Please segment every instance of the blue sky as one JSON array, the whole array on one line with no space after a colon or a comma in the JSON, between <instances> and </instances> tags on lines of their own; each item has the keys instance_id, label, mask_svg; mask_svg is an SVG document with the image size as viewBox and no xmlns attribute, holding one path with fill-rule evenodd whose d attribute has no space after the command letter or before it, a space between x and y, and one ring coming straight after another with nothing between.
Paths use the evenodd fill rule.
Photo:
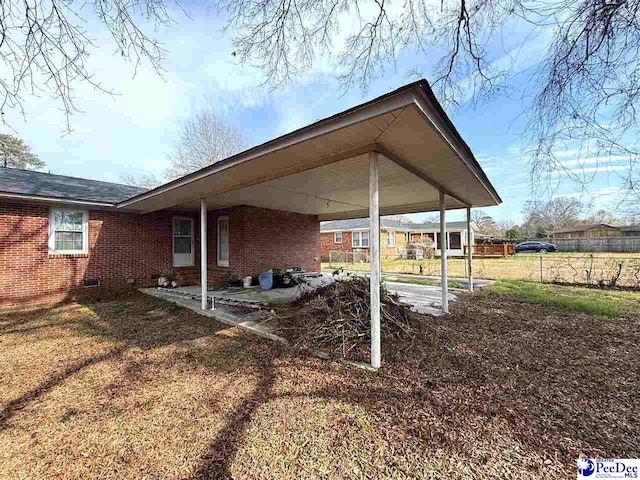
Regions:
<instances>
[{"instance_id":1,"label":"blue sky","mask_svg":"<svg viewBox=\"0 0 640 480\"><path fill-rule=\"evenodd\" d=\"M65 134L65 118L59 104L45 96L25 96L26 121L8 112L7 117L15 132L2 128L4 132L16 134L25 140L54 173L118 182L122 174L161 173L168 164L167 156L173 147L180 122L205 103L213 106L222 117L241 131L250 147L363 102L416 79L404 73L417 66L428 66L431 59L417 57L414 52L401 52L396 70L391 68L365 92L355 89L341 97L332 58L325 58L293 83L274 91L262 85L262 72L251 67L234 64L230 37L221 34L222 22L212 10L189 10L191 19L175 11L176 25L157 34L167 51L162 78L143 65L135 76L133 66L112 53L114 49L107 34L96 27L90 30L98 48L90 53L89 68L105 87L118 93L112 97L85 85L76 85L76 103L81 112L71 117L73 132ZM501 96L476 106L467 102L447 112L475 154L504 201L501 206L485 209L497 220L520 221L523 203L530 198L527 163L521 152L524 124L520 114L527 104L517 94ZM497 62L509 61L522 69L545 48L545 36L529 37L522 49L523 33L514 31L512 41L505 41L495 56ZM590 187L596 207L612 205L619 180L614 166L605 171L600 168ZM569 169L574 165L588 175L590 164L576 161L576 152L568 150L559 154ZM553 194L581 197L574 184L560 184ZM513 78L514 93L524 76ZM452 219L461 219L461 212L453 212ZM426 215L415 214L413 218L418 221Z\"/></svg>"}]
</instances>

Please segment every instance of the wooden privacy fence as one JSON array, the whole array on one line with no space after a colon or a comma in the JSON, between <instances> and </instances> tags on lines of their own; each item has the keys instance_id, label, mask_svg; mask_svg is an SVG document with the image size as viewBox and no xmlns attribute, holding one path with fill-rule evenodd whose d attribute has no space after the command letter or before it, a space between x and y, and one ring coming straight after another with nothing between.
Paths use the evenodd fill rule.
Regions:
<instances>
[{"instance_id":1,"label":"wooden privacy fence","mask_svg":"<svg viewBox=\"0 0 640 480\"><path fill-rule=\"evenodd\" d=\"M473 246L473 255L479 257L504 257L515 254L515 246L512 244L477 244ZM468 252L468 248L466 245L464 248L464 253L466 256Z\"/></svg>"},{"instance_id":2,"label":"wooden privacy fence","mask_svg":"<svg viewBox=\"0 0 640 480\"><path fill-rule=\"evenodd\" d=\"M640 252L640 236L636 237L629 236L625 237L610 237L588 238L558 239L553 240L559 251L578 252L617 252L636 253Z\"/></svg>"}]
</instances>

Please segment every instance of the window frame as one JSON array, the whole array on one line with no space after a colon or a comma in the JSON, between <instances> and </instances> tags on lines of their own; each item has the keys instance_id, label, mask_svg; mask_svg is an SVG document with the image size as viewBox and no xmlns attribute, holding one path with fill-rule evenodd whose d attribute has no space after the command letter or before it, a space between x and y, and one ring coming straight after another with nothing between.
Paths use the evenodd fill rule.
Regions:
<instances>
[{"instance_id":1,"label":"window frame","mask_svg":"<svg viewBox=\"0 0 640 480\"><path fill-rule=\"evenodd\" d=\"M49 207L49 224L48 247L48 252L51 254L78 255L88 254L88 242L89 238L88 234L89 227L88 210L82 209L63 207ZM82 244L83 248L80 250L56 250L55 245L55 212L74 213L78 213L82 214Z\"/></svg>"},{"instance_id":2,"label":"window frame","mask_svg":"<svg viewBox=\"0 0 640 480\"><path fill-rule=\"evenodd\" d=\"M369 248L370 242L369 232L365 230L363 231L356 231L352 232L352 248ZM364 234L366 234L367 241L367 245L365 246L364 247L363 242ZM358 243L356 246L355 240L356 236L358 239Z\"/></svg>"},{"instance_id":3,"label":"window frame","mask_svg":"<svg viewBox=\"0 0 640 480\"><path fill-rule=\"evenodd\" d=\"M230 259L230 219L228 215L224 215L218 217L216 221L216 266L228 268ZM221 255L222 251L221 246L222 245L221 238L221 231L220 224L226 220L227 226L227 259L225 260L221 259Z\"/></svg>"},{"instance_id":4,"label":"window frame","mask_svg":"<svg viewBox=\"0 0 640 480\"><path fill-rule=\"evenodd\" d=\"M184 216L172 216L172 252L171 250L172 258L172 263L173 267L177 268L192 267L196 265L195 240L196 233L195 230L195 222L192 217ZM190 263L185 265L176 265L175 258L176 254L175 249L175 241L176 237L183 238L189 238L189 236L183 235L175 235L175 224L176 220L185 220L189 222L191 226L191 233L190 238L191 242ZM182 254L178 253L178 255L184 255Z\"/></svg>"},{"instance_id":5,"label":"window frame","mask_svg":"<svg viewBox=\"0 0 640 480\"><path fill-rule=\"evenodd\" d=\"M334 244L342 244L343 242L343 232L341 231L339 232L334 232L333 236L334 238ZM339 234L340 238L339 242L337 239Z\"/></svg>"},{"instance_id":6,"label":"window frame","mask_svg":"<svg viewBox=\"0 0 640 480\"><path fill-rule=\"evenodd\" d=\"M396 245L396 238L395 231L393 230L388 230L387 233L387 248L394 248Z\"/></svg>"}]
</instances>

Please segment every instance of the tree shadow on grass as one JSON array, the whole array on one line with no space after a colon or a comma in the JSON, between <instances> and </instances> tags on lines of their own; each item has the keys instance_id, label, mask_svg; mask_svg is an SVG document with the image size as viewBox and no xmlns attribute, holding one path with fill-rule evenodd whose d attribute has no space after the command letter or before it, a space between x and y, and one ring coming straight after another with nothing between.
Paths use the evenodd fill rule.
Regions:
<instances>
[{"instance_id":1,"label":"tree shadow on grass","mask_svg":"<svg viewBox=\"0 0 640 480\"><path fill-rule=\"evenodd\" d=\"M222 479L231 478L230 463L241 446L243 437L255 411L272 398L272 390L276 380L271 352L259 352L257 359L256 368L258 377L255 389L238 407L226 415L224 427L220 430L203 455L195 471L189 478L194 479L218 478Z\"/></svg>"},{"instance_id":2,"label":"tree shadow on grass","mask_svg":"<svg viewBox=\"0 0 640 480\"><path fill-rule=\"evenodd\" d=\"M88 357L69 366L60 371L51 374L36 387L7 402L0 411L0 429L5 429L10 418L27 405L88 367L119 357L132 347L148 349L185 342L212 335L228 326L197 315L183 308L176 308L172 304L135 292L107 302L86 301L78 304L90 308L90 315L79 314L79 318L75 318L39 324L43 319L38 315L50 313L62 305L57 304L52 307L19 312L20 318L14 321L5 322L3 327L8 328L0 334L18 334L35 335L36 342L44 329L53 328L63 328L57 335L61 338L95 338L102 341L107 341L114 346L105 353ZM149 312L158 310L165 313L158 319L147 318ZM73 308L66 304L63 308ZM29 327L30 321L36 324Z\"/></svg>"},{"instance_id":3,"label":"tree shadow on grass","mask_svg":"<svg viewBox=\"0 0 640 480\"><path fill-rule=\"evenodd\" d=\"M125 351L126 345L113 349L103 354L91 357L77 363L67 368L61 372L55 373L35 388L23 394L17 398L7 403L0 411L0 430L6 428L7 422L15 413L23 408L29 403L48 392L55 387L61 384L70 377L88 367L119 356Z\"/></svg>"},{"instance_id":4,"label":"tree shadow on grass","mask_svg":"<svg viewBox=\"0 0 640 480\"><path fill-rule=\"evenodd\" d=\"M569 315L540 321L545 312L523 305L515 305L522 311L516 324L512 314L501 313L508 306L503 302L487 305L493 308L431 321L420 344L393 363L392 354L385 350L385 362L396 377L365 373L345 367L331 369L297 354L284 354L282 349L261 339L243 336L213 347L207 342L191 344L167 360L167 368L181 368L180 361L205 363L216 374L238 373L255 378L256 387L224 415L224 424L211 440L190 478L231 478L231 464L245 444L248 430L262 406L280 399L306 399L347 403L363 408L379 428L389 427L392 441L409 444L422 456L438 447L451 454L471 460L478 455L473 446L455 439L474 430L469 418L490 421L500 419L502 441L524 446L528 453L538 453L537 458L550 458L557 452L565 465L574 462L578 453L638 453L614 442L617 426L598 421L601 439L591 434L585 422L591 418L604 420L610 412L619 413L618 426L627 413L600 404L598 415L571 425L571 415L580 413L579 402L587 401L598 407L596 393L587 398L586 388L605 378L602 360L608 352L601 342L603 335L609 349L619 329L614 322L589 322L590 335L572 334L584 328L586 320L581 318L571 324ZM3 423L23 406L88 366L116 357L132 347L147 349L186 342L214 334L228 327L189 311L172 310L166 302L130 296L108 302L86 303L95 315L84 323L73 334L97 337L119 344L114 350L71 366L8 404L0 418ZM125 388L137 388L148 379L132 365L132 378L118 383ZM631 366L631 354L623 355L629 343L620 343L616 363L622 366L625 357ZM580 369L570 377L580 382L553 383L555 378L569 373L573 368ZM570 416L554 410L562 407L571 408ZM630 433L631 438L638 438L637 426L632 425ZM281 383L288 386L286 391L273 391ZM149 313L158 309L166 312L158 317ZM633 385L625 382L624 391L630 393ZM425 419L436 419L436 425L430 425ZM228 390L230 383L221 389L223 396ZM300 409L290 414L305 415ZM212 412L218 407L213 399Z\"/></svg>"}]
</instances>

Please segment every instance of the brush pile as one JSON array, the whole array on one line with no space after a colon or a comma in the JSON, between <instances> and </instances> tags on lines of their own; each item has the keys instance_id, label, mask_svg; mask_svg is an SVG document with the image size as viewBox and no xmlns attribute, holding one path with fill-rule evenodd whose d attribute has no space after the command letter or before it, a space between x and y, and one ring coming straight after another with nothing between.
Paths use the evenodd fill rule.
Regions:
<instances>
[{"instance_id":1,"label":"brush pile","mask_svg":"<svg viewBox=\"0 0 640 480\"><path fill-rule=\"evenodd\" d=\"M370 341L370 301L369 280L361 277L352 277L305 293L293 303L278 308L268 315L277 320L277 332L289 340L295 348L320 351L328 354L333 358L359 358L363 352L368 356ZM416 316L410 311L410 307L399 302L398 297L381 288L381 329L386 342L392 336L400 339L411 339L416 329Z\"/></svg>"}]
</instances>

